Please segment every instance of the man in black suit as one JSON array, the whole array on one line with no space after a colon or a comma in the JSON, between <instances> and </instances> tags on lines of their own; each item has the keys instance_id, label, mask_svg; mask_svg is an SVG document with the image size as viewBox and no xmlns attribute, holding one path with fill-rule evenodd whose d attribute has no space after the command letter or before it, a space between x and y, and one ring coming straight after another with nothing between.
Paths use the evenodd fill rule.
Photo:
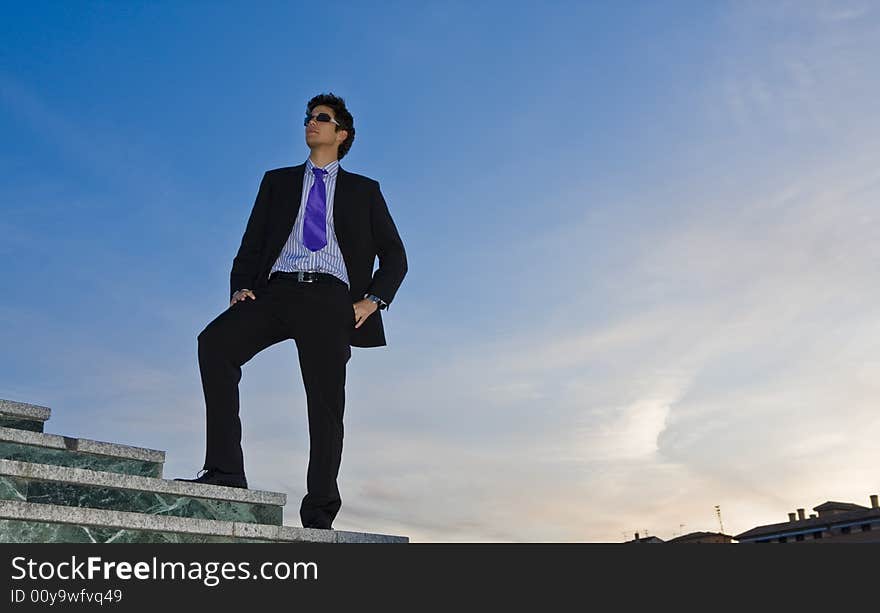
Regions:
<instances>
[{"instance_id":1,"label":"man in black suit","mask_svg":"<svg viewBox=\"0 0 880 613\"><path fill-rule=\"evenodd\" d=\"M381 313L391 303L407 271L406 252L376 180L342 170L338 163L350 149L355 133L353 118L341 97L323 93L309 100L304 126L309 155L306 163L265 172L230 274L230 307L207 325L198 337L198 356L207 414L207 438L204 474L188 481L247 488L241 443L238 388L242 365L264 348L290 338L296 342L307 399L310 446L306 494L299 509L303 526L329 529L342 504L336 481L342 453L345 372L352 346L373 347L386 345ZM376 256L380 266L372 272Z\"/></svg>"}]
</instances>

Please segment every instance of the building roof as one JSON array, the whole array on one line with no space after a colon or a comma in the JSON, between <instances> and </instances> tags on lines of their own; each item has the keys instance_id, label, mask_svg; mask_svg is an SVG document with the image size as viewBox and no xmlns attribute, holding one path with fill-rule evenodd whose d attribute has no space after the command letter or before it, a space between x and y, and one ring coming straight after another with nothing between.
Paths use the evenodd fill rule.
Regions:
<instances>
[{"instance_id":1,"label":"building roof","mask_svg":"<svg viewBox=\"0 0 880 613\"><path fill-rule=\"evenodd\" d=\"M818 510L828 504L846 504L856 509L812 518L801 519L756 527L733 537L738 541L751 540L761 536L771 536L801 533L825 527L852 522L857 524L860 520L873 519L880 519L880 508L869 508L847 503L838 503L828 502L813 509Z\"/></svg>"},{"instance_id":2,"label":"building roof","mask_svg":"<svg viewBox=\"0 0 880 613\"><path fill-rule=\"evenodd\" d=\"M730 535L717 532L710 532L696 531L676 537L665 542L669 543L693 540L710 537L721 537L731 539L735 538Z\"/></svg>"},{"instance_id":3,"label":"building roof","mask_svg":"<svg viewBox=\"0 0 880 613\"><path fill-rule=\"evenodd\" d=\"M846 511L869 510L869 508L857 504L851 503L832 501L826 501L826 502L812 509L820 513L832 511Z\"/></svg>"},{"instance_id":4,"label":"building roof","mask_svg":"<svg viewBox=\"0 0 880 613\"><path fill-rule=\"evenodd\" d=\"M641 537L637 539L633 539L628 541L625 541L624 544L637 543L663 543L664 541L658 537L654 536L644 536L646 537Z\"/></svg>"}]
</instances>

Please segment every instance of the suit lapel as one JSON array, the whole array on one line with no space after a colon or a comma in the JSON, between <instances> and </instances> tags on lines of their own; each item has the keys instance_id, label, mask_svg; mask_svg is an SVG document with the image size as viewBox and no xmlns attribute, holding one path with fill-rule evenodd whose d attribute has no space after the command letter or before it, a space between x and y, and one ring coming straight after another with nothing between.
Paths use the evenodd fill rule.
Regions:
<instances>
[{"instance_id":1,"label":"suit lapel","mask_svg":"<svg viewBox=\"0 0 880 613\"><path fill-rule=\"evenodd\" d=\"M280 191L282 203L279 208L281 216L279 226L286 226L285 239L289 235L298 214L301 203L303 184L304 179L305 163L291 168L284 178L284 183Z\"/></svg>"},{"instance_id":2,"label":"suit lapel","mask_svg":"<svg viewBox=\"0 0 880 613\"><path fill-rule=\"evenodd\" d=\"M291 234L301 203L305 163L288 169L281 177L277 192L273 196L273 203L271 219L269 230L269 239L267 257L276 258ZM266 265L271 266L274 259Z\"/></svg>"},{"instance_id":3,"label":"suit lapel","mask_svg":"<svg viewBox=\"0 0 880 613\"><path fill-rule=\"evenodd\" d=\"M348 174L340 165L337 174L333 205L334 209L333 215L333 219L337 234L337 239L341 240L338 236L340 232L344 233L347 226L345 224L345 217L350 199L351 195L349 187Z\"/></svg>"}]
</instances>

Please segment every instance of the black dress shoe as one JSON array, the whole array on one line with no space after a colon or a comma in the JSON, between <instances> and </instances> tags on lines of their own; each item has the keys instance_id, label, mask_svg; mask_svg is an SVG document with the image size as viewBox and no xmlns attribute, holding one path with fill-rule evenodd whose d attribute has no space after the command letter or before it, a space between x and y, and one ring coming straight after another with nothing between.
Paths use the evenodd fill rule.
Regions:
<instances>
[{"instance_id":1,"label":"black dress shoe","mask_svg":"<svg viewBox=\"0 0 880 613\"><path fill-rule=\"evenodd\" d=\"M321 530L330 530L334 529L329 525L331 524L305 524L304 523L303 528L311 528Z\"/></svg>"},{"instance_id":2,"label":"black dress shoe","mask_svg":"<svg viewBox=\"0 0 880 613\"><path fill-rule=\"evenodd\" d=\"M247 489L248 485L244 475L236 473L228 473L213 469L203 469L204 473L194 479L185 479L179 478L174 480L196 483L215 485Z\"/></svg>"},{"instance_id":3,"label":"black dress shoe","mask_svg":"<svg viewBox=\"0 0 880 613\"><path fill-rule=\"evenodd\" d=\"M324 513L301 513L301 521L304 528L325 529L332 529L332 519L328 519Z\"/></svg>"},{"instance_id":4,"label":"black dress shoe","mask_svg":"<svg viewBox=\"0 0 880 613\"><path fill-rule=\"evenodd\" d=\"M320 522L322 523L316 523L304 524L303 527L306 528L319 529L323 529L332 530L331 523Z\"/></svg>"}]
</instances>

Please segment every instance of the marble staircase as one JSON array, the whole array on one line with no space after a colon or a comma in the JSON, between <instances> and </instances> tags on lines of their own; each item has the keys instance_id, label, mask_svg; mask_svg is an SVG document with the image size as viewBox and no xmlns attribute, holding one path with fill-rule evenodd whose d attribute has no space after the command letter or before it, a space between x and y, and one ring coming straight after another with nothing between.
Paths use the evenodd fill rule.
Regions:
<instances>
[{"instance_id":1,"label":"marble staircase","mask_svg":"<svg viewBox=\"0 0 880 613\"><path fill-rule=\"evenodd\" d=\"M50 408L0 399L0 542L15 543L42 542L268 542L407 543L408 537L347 531L310 529L282 525L286 494L280 493L200 484L162 479L165 452L156 450L44 433L44 427L51 414Z\"/></svg>"}]
</instances>

